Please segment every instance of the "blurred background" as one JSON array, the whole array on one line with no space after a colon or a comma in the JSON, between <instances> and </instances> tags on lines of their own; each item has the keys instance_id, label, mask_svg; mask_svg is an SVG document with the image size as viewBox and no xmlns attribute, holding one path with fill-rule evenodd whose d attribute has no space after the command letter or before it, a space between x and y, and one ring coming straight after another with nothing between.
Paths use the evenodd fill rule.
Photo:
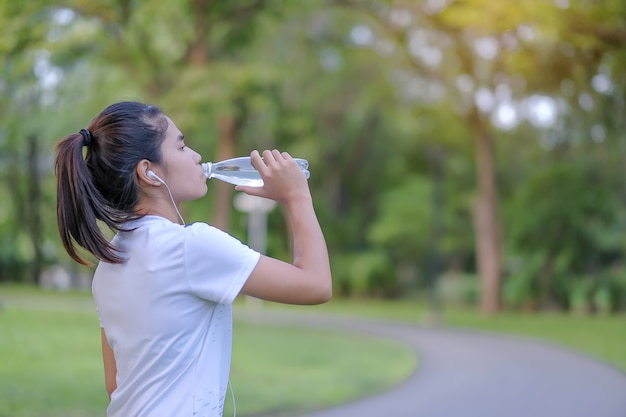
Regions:
<instances>
[{"instance_id":1,"label":"blurred background","mask_svg":"<svg viewBox=\"0 0 626 417\"><path fill-rule=\"evenodd\" d=\"M85 272L70 263L57 238L55 211L54 145L64 136L82 129L106 105L124 99L157 104L174 120L206 162L247 154L253 149L279 148L310 161L312 175L310 183L331 254L337 296L398 298L432 293L455 302L474 304L489 313L508 308L612 313L626 310L625 233L626 176L625 89L626 3L620 0L527 0L517 3L476 0L375 1L349 0L302 2L248 0L228 1L32 0L28 2L3 2L1 7L0 150L0 280L39 283L60 266L74 277ZM245 239L245 214L233 210L233 187L211 182L208 198L184 206L185 218L210 222ZM288 258L284 219L278 209L270 214L267 254Z\"/></svg>"},{"instance_id":2,"label":"blurred background","mask_svg":"<svg viewBox=\"0 0 626 417\"><path fill-rule=\"evenodd\" d=\"M59 242L55 213L56 188L53 162L55 144L65 135L77 132L109 103L131 99L158 105L172 118L204 161L216 161L274 147L310 161L313 199L331 254L336 299L411 302L437 313L456 307L487 315L544 313L623 320L626 306L626 4L623 0L538 0L508 1L478 0L323 0L306 2L279 0L64 0L1 1L0 6L0 266L0 282L88 288L92 270L72 264ZM234 187L211 180L207 198L184 204L183 215L189 221L207 221L246 241L247 215L233 209ZM278 208L268 215L267 254L288 260L290 251L285 218ZM620 361L626 362L626 352L619 350Z\"/></svg>"}]
</instances>

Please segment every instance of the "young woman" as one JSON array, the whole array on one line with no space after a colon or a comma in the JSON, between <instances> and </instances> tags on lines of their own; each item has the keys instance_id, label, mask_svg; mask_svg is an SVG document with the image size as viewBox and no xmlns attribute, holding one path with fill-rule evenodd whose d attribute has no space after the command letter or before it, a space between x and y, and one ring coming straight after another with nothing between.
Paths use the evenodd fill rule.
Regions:
<instances>
[{"instance_id":1,"label":"young woman","mask_svg":"<svg viewBox=\"0 0 626 417\"><path fill-rule=\"evenodd\" d=\"M57 146L56 169L58 180L57 216L60 235L67 253L78 263L88 264L79 253L79 246L94 255L99 261L93 280L93 293L100 319L106 388L111 399L106 415L120 417L159 416L221 416L229 378L232 335L231 304L240 293L275 302L297 304L322 304L331 297L331 276L326 244L314 211L308 184L298 165L287 153L276 151L252 152L251 158L265 182L261 188L237 186L238 191L283 202L293 233L293 260L291 264L259 254L229 235L205 223L181 224L178 203L203 197L208 192L200 155L187 146L183 135L172 121L156 107L134 102L121 102L110 106L97 116L87 128L64 138ZM117 233L110 242L98 226L98 220Z\"/></svg>"}]
</instances>

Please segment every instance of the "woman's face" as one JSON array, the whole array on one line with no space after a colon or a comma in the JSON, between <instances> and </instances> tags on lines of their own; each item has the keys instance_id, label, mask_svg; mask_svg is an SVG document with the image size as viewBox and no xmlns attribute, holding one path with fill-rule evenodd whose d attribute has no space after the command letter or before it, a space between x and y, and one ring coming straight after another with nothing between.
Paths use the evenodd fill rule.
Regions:
<instances>
[{"instance_id":1,"label":"woman's face","mask_svg":"<svg viewBox=\"0 0 626 417\"><path fill-rule=\"evenodd\" d=\"M171 119L167 118L168 124L166 136L161 145L161 149L163 160L162 164L154 169L155 173L165 181L174 199L178 203L184 201L194 200L203 197L207 191L207 180L201 165L201 155L185 145L184 136Z\"/></svg>"}]
</instances>

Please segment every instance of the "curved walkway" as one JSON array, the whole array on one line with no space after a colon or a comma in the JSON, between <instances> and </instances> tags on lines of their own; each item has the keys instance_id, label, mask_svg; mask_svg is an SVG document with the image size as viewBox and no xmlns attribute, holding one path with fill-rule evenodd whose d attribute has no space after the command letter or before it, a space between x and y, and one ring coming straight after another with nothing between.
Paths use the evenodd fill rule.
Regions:
<instances>
[{"instance_id":1,"label":"curved walkway","mask_svg":"<svg viewBox=\"0 0 626 417\"><path fill-rule=\"evenodd\" d=\"M295 314L261 310L248 311L244 310L237 313L238 318L248 321L290 325L300 325L362 333L399 340L415 349L419 355L419 366L416 372L404 382L390 391L351 403L297 417L581 417L626 417L626 374L604 363L579 353L542 341L511 336L443 328L429 328L396 323L353 318Z\"/></svg>"}]
</instances>

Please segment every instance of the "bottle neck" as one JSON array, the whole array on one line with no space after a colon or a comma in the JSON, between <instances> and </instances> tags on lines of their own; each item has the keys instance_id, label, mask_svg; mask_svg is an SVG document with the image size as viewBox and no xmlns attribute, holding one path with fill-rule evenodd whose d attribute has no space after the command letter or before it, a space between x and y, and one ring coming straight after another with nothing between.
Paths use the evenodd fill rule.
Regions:
<instances>
[{"instance_id":1,"label":"bottle neck","mask_svg":"<svg viewBox=\"0 0 626 417\"><path fill-rule=\"evenodd\" d=\"M207 178L210 178L212 174L212 165L214 165L210 162L205 162L207 163L202 163L201 165Z\"/></svg>"}]
</instances>

